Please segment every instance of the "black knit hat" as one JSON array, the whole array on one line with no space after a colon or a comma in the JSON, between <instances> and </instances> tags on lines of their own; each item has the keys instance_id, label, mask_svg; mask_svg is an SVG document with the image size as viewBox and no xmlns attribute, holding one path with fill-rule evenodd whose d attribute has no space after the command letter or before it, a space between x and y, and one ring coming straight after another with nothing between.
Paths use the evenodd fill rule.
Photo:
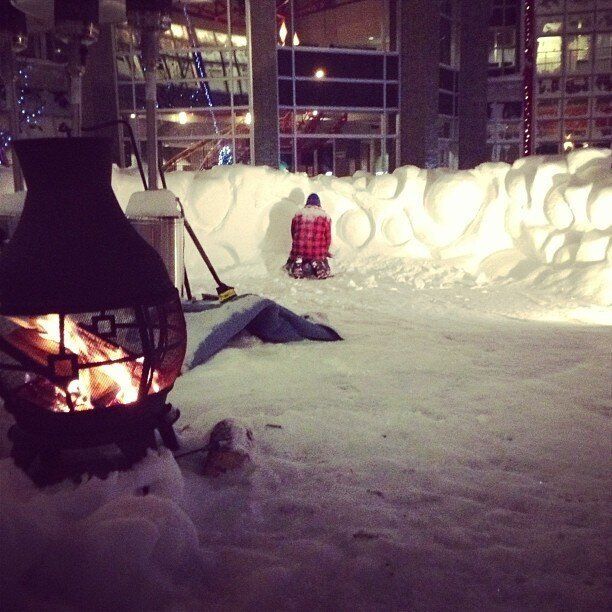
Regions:
<instances>
[{"instance_id":1,"label":"black knit hat","mask_svg":"<svg viewBox=\"0 0 612 612\"><path fill-rule=\"evenodd\" d=\"M313 193L308 196L306 203L306 206L312 206L321 207L321 204L319 196L315 193Z\"/></svg>"}]
</instances>

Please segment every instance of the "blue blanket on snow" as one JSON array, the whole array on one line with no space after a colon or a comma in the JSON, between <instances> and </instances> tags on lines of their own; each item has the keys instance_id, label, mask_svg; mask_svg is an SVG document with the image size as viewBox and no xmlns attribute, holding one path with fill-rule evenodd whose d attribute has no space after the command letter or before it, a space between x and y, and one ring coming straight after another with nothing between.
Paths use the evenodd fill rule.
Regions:
<instances>
[{"instance_id":1,"label":"blue blanket on snow","mask_svg":"<svg viewBox=\"0 0 612 612\"><path fill-rule=\"evenodd\" d=\"M198 366L210 358L240 332L245 329L265 342L280 343L299 341L305 339L321 341L337 341L343 338L331 327L313 322L304 317L300 316L268 299L253 295L244 295L223 304L206 302L187 302L182 305L186 315L188 328L188 342L187 365L191 368Z\"/></svg>"}]
</instances>

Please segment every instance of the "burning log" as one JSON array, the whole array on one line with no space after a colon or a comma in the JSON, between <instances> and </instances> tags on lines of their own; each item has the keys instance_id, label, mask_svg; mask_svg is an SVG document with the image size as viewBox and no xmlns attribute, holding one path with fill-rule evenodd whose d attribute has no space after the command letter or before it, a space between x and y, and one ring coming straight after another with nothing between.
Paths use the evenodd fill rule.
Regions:
<instances>
[{"instance_id":1,"label":"burning log","mask_svg":"<svg viewBox=\"0 0 612 612\"><path fill-rule=\"evenodd\" d=\"M126 404L137 400L138 394L137 382L142 376L142 364L123 349L92 333L80 326L67 316L64 320L64 352L61 352L60 340L59 315L23 318L9 317L18 327L5 336L5 340L15 352L19 354L22 361L31 361L41 367L50 382L62 384L54 389L57 399L55 408L61 410L69 409L66 393L70 393L72 402L77 409L92 409L94 404L106 406L116 403ZM58 357L51 367L50 360Z\"/></svg>"}]
</instances>

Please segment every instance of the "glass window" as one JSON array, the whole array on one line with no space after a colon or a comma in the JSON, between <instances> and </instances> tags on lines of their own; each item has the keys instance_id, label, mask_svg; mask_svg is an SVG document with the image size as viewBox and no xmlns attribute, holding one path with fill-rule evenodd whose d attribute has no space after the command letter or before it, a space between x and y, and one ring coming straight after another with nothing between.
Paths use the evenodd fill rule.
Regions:
<instances>
[{"instance_id":1,"label":"glass window","mask_svg":"<svg viewBox=\"0 0 612 612\"><path fill-rule=\"evenodd\" d=\"M612 96L605 96L603 97L595 98L594 103L594 113L598 115L607 115L612 117Z\"/></svg>"},{"instance_id":2,"label":"glass window","mask_svg":"<svg viewBox=\"0 0 612 612\"><path fill-rule=\"evenodd\" d=\"M537 42L536 69L538 74L553 74L561 71L562 57L562 36L548 36L546 37L538 37Z\"/></svg>"},{"instance_id":3,"label":"glass window","mask_svg":"<svg viewBox=\"0 0 612 612\"><path fill-rule=\"evenodd\" d=\"M444 115L452 116L456 114L455 96L451 94L440 91L439 96L439 114Z\"/></svg>"},{"instance_id":4,"label":"glass window","mask_svg":"<svg viewBox=\"0 0 612 612\"><path fill-rule=\"evenodd\" d=\"M595 77L594 83L595 91L598 92L608 92L612 91L612 75L608 74L600 74Z\"/></svg>"},{"instance_id":5,"label":"glass window","mask_svg":"<svg viewBox=\"0 0 612 612\"><path fill-rule=\"evenodd\" d=\"M597 34L596 39L595 62L595 70L601 72L612 72L612 33L604 33L600 34Z\"/></svg>"},{"instance_id":6,"label":"glass window","mask_svg":"<svg viewBox=\"0 0 612 612\"><path fill-rule=\"evenodd\" d=\"M612 116L607 118L598 118L594 120L593 125L593 138L608 138L612 137ZM606 143L601 143L601 146L611 146L609 141Z\"/></svg>"},{"instance_id":7,"label":"glass window","mask_svg":"<svg viewBox=\"0 0 612 612\"><path fill-rule=\"evenodd\" d=\"M589 77L568 77L566 80L566 86L565 88L566 94L571 95L581 94L589 91Z\"/></svg>"},{"instance_id":8,"label":"glass window","mask_svg":"<svg viewBox=\"0 0 612 612\"><path fill-rule=\"evenodd\" d=\"M452 31L452 20L442 17L440 20L439 30L440 42L440 61L442 64L451 65L453 53L452 46L453 42Z\"/></svg>"},{"instance_id":9,"label":"glass window","mask_svg":"<svg viewBox=\"0 0 612 612\"><path fill-rule=\"evenodd\" d=\"M589 35L576 35L567 37L566 46L566 68L568 72L591 72L591 44L592 37Z\"/></svg>"},{"instance_id":10,"label":"glass window","mask_svg":"<svg viewBox=\"0 0 612 612\"><path fill-rule=\"evenodd\" d=\"M489 67L505 67L514 66L516 62L516 31L514 27L501 27L499 28L492 28L490 32L491 36L489 50Z\"/></svg>"},{"instance_id":11,"label":"glass window","mask_svg":"<svg viewBox=\"0 0 612 612\"><path fill-rule=\"evenodd\" d=\"M567 11L580 11L585 10L594 9L594 0L567 0Z\"/></svg>"},{"instance_id":12,"label":"glass window","mask_svg":"<svg viewBox=\"0 0 612 612\"><path fill-rule=\"evenodd\" d=\"M384 76L384 60L382 54L341 53L330 51L303 51L295 50L295 65L296 75L313 78L318 78L322 82L328 79L338 78L367 79L382 80Z\"/></svg>"},{"instance_id":13,"label":"glass window","mask_svg":"<svg viewBox=\"0 0 612 612\"><path fill-rule=\"evenodd\" d=\"M567 31L573 32L578 31L591 31L593 28L593 13L582 14L584 13L579 13L577 14L569 14L567 17Z\"/></svg>"},{"instance_id":14,"label":"glass window","mask_svg":"<svg viewBox=\"0 0 612 612\"><path fill-rule=\"evenodd\" d=\"M332 47L362 49L376 49L380 50L388 48L388 20L386 16L386 3L382 0L360 0L342 3L314 3L309 0L293 0L293 8L295 32L291 32L290 18L285 20L285 26L288 30L286 40L287 46L293 43L296 33L301 46L328 48Z\"/></svg>"},{"instance_id":15,"label":"glass window","mask_svg":"<svg viewBox=\"0 0 612 612\"><path fill-rule=\"evenodd\" d=\"M538 80L538 89L539 95L544 96L556 96L560 95L561 89L560 78L542 78Z\"/></svg>"},{"instance_id":16,"label":"glass window","mask_svg":"<svg viewBox=\"0 0 612 612\"><path fill-rule=\"evenodd\" d=\"M579 119L573 120L574 119L564 121L564 134L567 140L571 140L588 138L589 130L589 123L588 119Z\"/></svg>"},{"instance_id":17,"label":"glass window","mask_svg":"<svg viewBox=\"0 0 612 612\"><path fill-rule=\"evenodd\" d=\"M538 18L537 23L537 30L539 34L548 35L552 35L561 33L563 29L563 22L561 18Z\"/></svg>"},{"instance_id":18,"label":"glass window","mask_svg":"<svg viewBox=\"0 0 612 612\"><path fill-rule=\"evenodd\" d=\"M547 14L554 13L563 13L563 0L541 0L537 5L538 12Z\"/></svg>"},{"instance_id":19,"label":"glass window","mask_svg":"<svg viewBox=\"0 0 612 612\"><path fill-rule=\"evenodd\" d=\"M297 81L296 86L296 102L297 106L320 107L331 106L341 107L382 108L384 100L384 85L380 83L363 83L314 81Z\"/></svg>"},{"instance_id":20,"label":"glass window","mask_svg":"<svg viewBox=\"0 0 612 612\"><path fill-rule=\"evenodd\" d=\"M589 98L570 98L565 101L565 111L564 113L566 117L583 117L589 115Z\"/></svg>"},{"instance_id":21,"label":"glass window","mask_svg":"<svg viewBox=\"0 0 612 612\"><path fill-rule=\"evenodd\" d=\"M537 138L544 140L558 140L560 136L560 121L547 120L543 121L542 120L537 122Z\"/></svg>"},{"instance_id":22,"label":"glass window","mask_svg":"<svg viewBox=\"0 0 612 612\"><path fill-rule=\"evenodd\" d=\"M599 11L597 15L596 28L598 30L612 30L612 11Z\"/></svg>"},{"instance_id":23,"label":"glass window","mask_svg":"<svg viewBox=\"0 0 612 612\"><path fill-rule=\"evenodd\" d=\"M537 116L541 118L555 118L559 116L559 100L540 100L537 104Z\"/></svg>"}]
</instances>

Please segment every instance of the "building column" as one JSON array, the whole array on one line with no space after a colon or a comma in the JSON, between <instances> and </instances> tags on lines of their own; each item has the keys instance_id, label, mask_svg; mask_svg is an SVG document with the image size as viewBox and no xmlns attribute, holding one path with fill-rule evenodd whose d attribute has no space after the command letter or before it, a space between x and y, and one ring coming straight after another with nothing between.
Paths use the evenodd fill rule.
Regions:
<instances>
[{"instance_id":1,"label":"building column","mask_svg":"<svg viewBox=\"0 0 612 612\"><path fill-rule=\"evenodd\" d=\"M398 10L400 63L400 110L399 141L400 165L416 165L420 167L433 167L437 165L438 153L438 106L440 53L439 48L439 14L438 3L431 0L412 0L399 2Z\"/></svg>"},{"instance_id":2,"label":"building column","mask_svg":"<svg viewBox=\"0 0 612 612\"><path fill-rule=\"evenodd\" d=\"M86 127L101 123L116 121L119 117L116 61L114 47L114 34L113 27L109 24L100 26L100 32L98 40L89 48L82 83L82 125ZM113 160L120 165L124 165L122 130L120 126L116 125L91 132L84 132L84 135L106 136L112 140L113 154Z\"/></svg>"},{"instance_id":3,"label":"building column","mask_svg":"<svg viewBox=\"0 0 612 612\"><path fill-rule=\"evenodd\" d=\"M249 43L250 99L253 120L252 129L253 136L252 163L258 165L267 165L275 168L279 167L278 75L277 57L276 6L275 0L247 0L247 28Z\"/></svg>"},{"instance_id":4,"label":"building column","mask_svg":"<svg viewBox=\"0 0 612 612\"><path fill-rule=\"evenodd\" d=\"M460 61L458 106L459 144L458 148L459 168L468 169L488 160L487 151L487 83L489 18L490 4L489 0L462 0L460 4Z\"/></svg>"}]
</instances>

